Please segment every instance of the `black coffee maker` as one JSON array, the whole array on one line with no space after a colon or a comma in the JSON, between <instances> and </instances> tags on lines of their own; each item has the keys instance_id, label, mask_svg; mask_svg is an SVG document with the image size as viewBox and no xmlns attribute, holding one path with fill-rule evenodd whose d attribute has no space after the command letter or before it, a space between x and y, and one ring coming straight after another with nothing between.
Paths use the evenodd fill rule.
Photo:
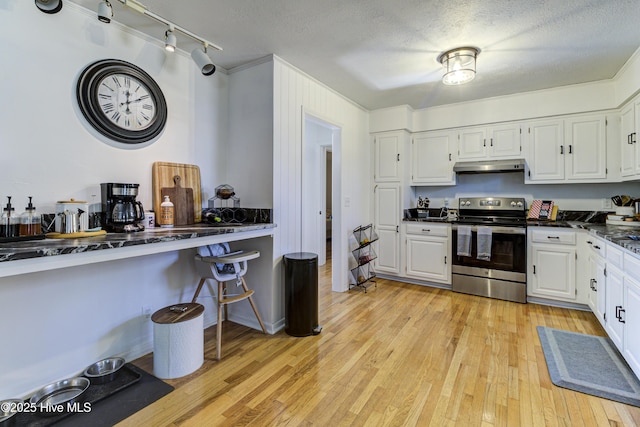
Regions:
<instances>
[{"instance_id":1,"label":"black coffee maker","mask_svg":"<svg viewBox=\"0 0 640 427\"><path fill-rule=\"evenodd\" d=\"M145 230L141 222L144 218L144 209L141 202L135 200L138 193L139 184L111 183L101 183L103 226L107 231L118 232L133 232Z\"/></svg>"}]
</instances>

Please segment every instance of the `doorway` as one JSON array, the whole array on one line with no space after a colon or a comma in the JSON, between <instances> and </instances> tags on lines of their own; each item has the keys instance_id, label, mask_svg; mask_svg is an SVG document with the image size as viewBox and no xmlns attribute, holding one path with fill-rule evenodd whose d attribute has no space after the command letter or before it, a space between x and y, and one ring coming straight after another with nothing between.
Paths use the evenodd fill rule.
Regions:
<instances>
[{"instance_id":1,"label":"doorway","mask_svg":"<svg viewBox=\"0 0 640 427\"><path fill-rule=\"evenodd\" d=\"M302 169L301 246L302 250L318 254L318 265L323 266L329 261L331 272L332 291L345 291L341 273L343 269L340 261L343 257L341 253L340 224L340 159L341 128L309 112L304 112L302 154Z\"/></svg>"}]
</instances>

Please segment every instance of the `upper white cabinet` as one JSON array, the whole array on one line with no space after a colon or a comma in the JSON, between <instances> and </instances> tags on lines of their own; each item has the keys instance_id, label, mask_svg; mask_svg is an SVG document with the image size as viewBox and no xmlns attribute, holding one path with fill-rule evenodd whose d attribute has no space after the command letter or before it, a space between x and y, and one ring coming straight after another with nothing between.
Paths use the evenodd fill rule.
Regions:
<instances>
[{"instance_id":1,"label":"upper white cabinet","mask_svg":"<svg viewBox=\"0 0 640 427\"><path fill-rule=\"evenodd\" d=\"M495 159L518 158L523 156L521 138L521 127L520 123L509 123L505 124L485 127L477 127L461 129L458 135L458 161L486 159Z\"/></svg>"},{"instance_id":2,"label":"upper white cabinet","mask_svg":"<svg viewBox=\"0 0 640 427\"><path fill-rule=\"evenodd\" d=\"M412 139L411 158L411 185L451 185L455 184L455 174L453 170L456 137L456 131L435 131L431 132L423 132L414 134Z\"/></svg>"},{"instance_id":3,"label":"upper white cabinet","mask_svg":"<svg viewBox=\"0 0 640 427\"><path fill-rule=\"evenodd\" d=\"M596 114L530 122L527 128L529 151L527 158L528 170L524 182L532 183L606 182L607 177L606 116L602 114Z\"/></svg>"},{"instance_id":4,"label":"upper white cabinet","mask_svg":"<svg viewBox=\"0 0 640 427\"><path fill-rule=\"evenodd\" d=\"M408 133L403 131L396 132L387 132L374 135L373 139L374 149L374 181L379 182L399 182L402 180L404 156L406 155L405 150L408 140Z\"/></svg>"},{"instance_id":5,"label":"upper white cabinet","mask_svg":"<svg viewBox=\"0 0 640 427\"><path fill-rule=\"evenodd\" d=\"M640 173L640 148L638 148L637 127L640 127L640 98L630 103L621 111L621 175L623 179L636 179Z\"/></svg>"}]
</instances>

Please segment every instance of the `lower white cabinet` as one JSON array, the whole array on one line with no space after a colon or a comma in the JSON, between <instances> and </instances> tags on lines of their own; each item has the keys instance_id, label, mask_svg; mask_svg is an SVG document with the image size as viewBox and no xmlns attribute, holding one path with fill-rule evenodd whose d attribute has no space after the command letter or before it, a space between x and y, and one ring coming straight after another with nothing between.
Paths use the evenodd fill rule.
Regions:
<instances>
[{"instance_id":1,"label":"lower white cabinet","mask_svg":"<svg viewBox=\"0 0 640 427\"><path fill-rule=\"evenodd\" d=\"M640 376L640 340L638 337L638 331L640 327L640 284L634 280L627 280L625 277L625 282L623 300L624 305L623 307L622 318L624 321L625 332L629 332L625 335L622 354L627 362L639 378Z\"/></svg>"},{"instance_id":2,"label":"lower white cabinet","mask_svg":"<svg viewBox=\"0 0 640 427\"><path fill-rule=\"evenodd\" d=\"M427 222L418 224L406 224L406 276L409 277L447 284L451 284L451 261L450 257L451 247L451 226Z\"/></svg>"},{"instance_id":3,"label":"lower white cabinet","mask_svg":"<svg viewBox=\"0 0 640 427\"><path fill-rule=\"evenodd\" d=\"M528 231L530 244L529 248L528 291L528 296L547 298L557 300L576 302L577 297L576 284L576 232L549 228L550 227L530 227Z\"/></svg>"},{"instance_id":4,"label":"lower white cabinet","mask_svg":"<svg viewBox=\"0 0 640 427\"><path fill-rule=\"evenodd\" d=\"M620 312L623 308L624 290L624 282L628 280L621 271L614 267L608 266L607 270L606 285L606 299L605 320L604 327L611 340L615 343L618 348L622 351L624 339L624 324L620 320Z\"/></svg>"}]
</instances>

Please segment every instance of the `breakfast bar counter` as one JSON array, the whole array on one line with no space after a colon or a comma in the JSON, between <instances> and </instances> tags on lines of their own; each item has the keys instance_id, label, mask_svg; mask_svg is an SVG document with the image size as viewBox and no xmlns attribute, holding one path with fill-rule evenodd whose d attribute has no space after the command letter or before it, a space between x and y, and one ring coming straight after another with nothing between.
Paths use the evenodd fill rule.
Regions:
<instances>
[{"instance_id":1,"label":"breakfast bar counter","mask_svg":"<svg viewBox=\"0 0 640 427\"><path fill-rule=\"evenodd\" d=\"M110 233L99 236L70 239L48 239L0 244L0 277L4 277L27 273L115 260L191 248L211 244L235 241L273 235L276 225L272 223L250 224L228 226L215 226L200 224L170 228L156 228L146 231L131 233Z\"/></svg>"}]
</instances>

